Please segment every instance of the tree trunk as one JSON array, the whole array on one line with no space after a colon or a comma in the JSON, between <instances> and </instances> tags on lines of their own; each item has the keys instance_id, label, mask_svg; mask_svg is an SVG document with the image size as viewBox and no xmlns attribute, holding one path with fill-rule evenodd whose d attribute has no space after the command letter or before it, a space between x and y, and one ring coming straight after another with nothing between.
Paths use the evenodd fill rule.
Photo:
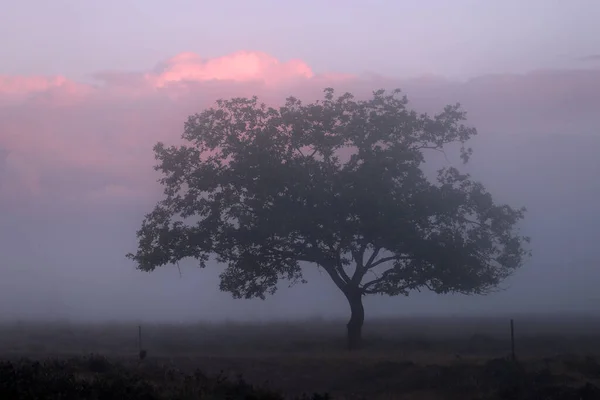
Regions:
<instances>
[{"instance_id":1,"label":"tree trunk","mask_svg":"<svg viewBox=\"0 0 600 400\"><path fill-rule=\"evenodd\" d=\"M347 325L348 350L355 350L360 348L362 344L362 329L364 322L364 309L362 301L362 294L359 292L349 292L345 293L350 305L351 313L351 317Z\"/></svg>"}]
</instances>

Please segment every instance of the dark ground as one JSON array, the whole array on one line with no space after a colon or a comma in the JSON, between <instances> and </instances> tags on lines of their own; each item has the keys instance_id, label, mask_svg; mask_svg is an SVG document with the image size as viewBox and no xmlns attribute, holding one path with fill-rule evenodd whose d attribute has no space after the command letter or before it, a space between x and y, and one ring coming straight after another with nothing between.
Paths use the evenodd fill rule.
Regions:
<instances>
[{"instance_id":1,"label":"dark ground","mask_svg":"<svg viewBox=\"0 0 600 400\"><path fill-rule=\"evenodd\" d=\"M7 323L0 326L0 359L13 361L25 357L36 359L66 359L96 353L160 385L167 369L193 374L198 368L210 377L222 372L233 377L241 373L247 382L264 385L288 395L328 391L335 399L542 399L600 399L600 394L592 387L600 384L600 317L572 316L514 316L518 367L508 361L511 347L509 318L411 318L367 321L365 328L365 349L350 354L345 350L344 321L275 322L266 324L244 324L240 323L173 325L142 324L142 340L149 357L138 366L138 325L131 324Z\"/></svg>"}]
</instances>

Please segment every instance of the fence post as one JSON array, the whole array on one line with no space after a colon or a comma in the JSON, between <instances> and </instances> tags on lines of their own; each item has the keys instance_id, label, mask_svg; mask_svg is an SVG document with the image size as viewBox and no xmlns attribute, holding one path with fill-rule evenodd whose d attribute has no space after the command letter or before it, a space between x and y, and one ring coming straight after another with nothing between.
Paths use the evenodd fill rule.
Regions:
<instances>
[{"instance_id":1,"label":"fence post","mask_svg":"<svg viewBox=\"0 0 600 400\"><path fill-rule=\"evenodd\" d=\"M138 332L139 352L139 357L140 361L145 359L147 354L146 350L143 349L142 344L142 332L141 325L139 325L138 328Z\"/></svg>"},{"instance_id":2,"label":"fence post","mask_svg":"<svg viewBox=\"0 0 600 400\"><path fill-rule=\"evenodd\" d=\"M513 362L517 361L516 360L515 346L514 329L514 322L512 318L510 321L511 345L511 357Z\"/></svg>"}]
</instances>

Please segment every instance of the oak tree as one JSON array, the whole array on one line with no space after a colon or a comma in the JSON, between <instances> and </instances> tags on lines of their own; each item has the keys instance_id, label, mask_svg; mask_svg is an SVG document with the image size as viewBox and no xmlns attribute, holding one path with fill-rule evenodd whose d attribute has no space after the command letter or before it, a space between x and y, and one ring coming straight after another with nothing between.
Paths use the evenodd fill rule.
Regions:
<instances>
[{"instance_id":1,"label":"oak tree","mask_svg":"<svg viewBox=\"0 0 600 400\"><path fill-rule=\"evenodd\" d=\"M220 288L238 298L262 298L275 292L279 281L304 282L303 268L322 268L349 301L351 316L347 329L349 348L359 347L364 319L363 296L377 294L396 296L425 288L437 293L485 294L495 290L501 282L521 266L528 255L525 244L529 239L519 233L518 224L526 211L495 202L483 185L450 165L439 170L436 178L428 178L422 169L427 151L447 151L454 146L466 164L473 151L464 145L477 131L465 124L466 114L458 104L447 106L434 116L413 111L400 91L377 91L367 100L358 100L348 93L336 97L332 88L327 88L322 100L307 105L292 96L279 108L268 107L255 97L218 100L215 106L188 118L183 135L186 145L168 147L159 142L154 148L165 196L145 218L138 232L138 251L128 255L145 272L192 257L204 268L212 255L224 268L220 276Z\"/></svg>"}]
</instances>

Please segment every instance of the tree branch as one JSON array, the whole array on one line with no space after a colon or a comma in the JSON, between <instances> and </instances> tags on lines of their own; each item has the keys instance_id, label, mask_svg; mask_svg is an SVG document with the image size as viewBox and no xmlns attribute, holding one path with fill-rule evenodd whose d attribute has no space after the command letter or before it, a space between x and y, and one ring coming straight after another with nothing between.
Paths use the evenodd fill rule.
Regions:
<instances>
[{"instance_id":1,"label":"tree branch","mask_svg":"<svg viewBox=\"0 0 600 400\"><path fill-rule=\"evenodd\" d=\"M360 284L361 281L366 271L363 264L364 254L367 247L367 243L363 243L357 252L353 252L353 257L355 261L356 267L355 265L355 270L351 279L351 282L356 285Z\"/></svg>"},{"instance_id":2,"label":"tree branch","mask_svg":"<svg viewBox=\"0 0 600 400\"><path fill-rule=\"evenodd\" d=\"M325 259L321 259L314 256L310 256L306 254L299 255L293 252L271 248L267 251L272 254L276 253L283 257L295 259L305 262L316 264L321 267L327 272L338 288L342 290L349 284L350 278L343 269L343 266L340 259L339 252L337 252L337 261L334 263L328 263ZM315 249L319 249L316 241L312 241L312 244Z\"/></svg>"},{"instance_id":3,"label":"tree branch","mask_svg":"<svg viewBox=\"0 0 600 400\"><path fill-rule=\"evenodd\" d=\"M294 145L293 147L299 152L302 157L306 157L305 156L302 151L298 146Z\"/></svg>"},{"instance_id":4,"label":"tree branch","mask_svg":"<svg viewBox=\"0 0 600 400\"><path fill-rule=\"evenodd\" d=\"M338 288L344 292L345 292L347 286L347 282L345 282L343 278L339 275L337 270L336 268L332 268L330 265L326 265L322 264L322 267L329 275Z\"/></svg>"},{"instance_id":5,"label":"tree branch","mask_svg":"<svg viewBox=\"0 0 600 400\"><path fill-rule=\"evenodd\" d=\"M416 149L419 150L425 149L432 150L439 152L445 157L446 161L450 164L450 162L445 151L444 152L443 146L433 146L423 145L421 146L417 146Z\"/></svg>"},{"instance_id":6,"label":"tree branch","mask_svg":"<svg viewBox=\"0 0 600 400\"><path fill-rule=\"evenodd\" d=\"M378 278L364 284L361 288L364 293L367 293L369 287L376 285L379 283L383 282L393 271L393 269L388 269L390 270L387 270Z\"/></svg>"},{"instance_id":7,"label":"tree branch","mask_svg":"<svg viewBox=\"0 0 600 400\"><path fill-rule=\"evenodd\" d=\"M337 264L337 266L336 270L339 274L341 279L347 284L351 282L354 278L354 275L351 279L344 269L342 264L340 259Z\"/></svg>"},{"instance_id":8,"label":"tree branch","mask_svg":"<svg viewBox=\"0 0 600 400\"><path fill-rule=\"evenodd\" d=\"M347 284L352 280L350 278L344 269L344 267L341 258L340 252L331 245L329 245L329 248L332 253L335 253L336 261L336 266L335 270L340 276L343 281Z\"/></svg>"},{"instance_id":9,"label":"tree branch","mask_svg":"<svg viewBox=\"0 0 600 400\"><path fill-rule=\"evenodd\" d=\"M382 248L380 247L376 248L375 248L369 259L365 265L365 267L364 265L365 270L369 270L371 268L371 264L373 263L375 259L378 255Z\"/></svg>"},{"instance_id":10,"label":"tree branch","mask_svg":"<svg viewBox=\"0 0 600 400\"><path fill-rule=\"evenodd\" d=\"M365 269L368 270L374 268L380 265L389 261L398 260L407 260L412 259L412 257L395 255L397 256L393 256L385 257L380 259L375 262L371 262L369 266Z\"/></svg>"},{"instance_id":11,"label":"tree branch","mask_svg":"<svg viewBox=\"0 0 600 400\"><path fill-rule=\"evenodd\" d=\"M374 294L381 293L375 289L377 288L370 289L368 288L375 286L380 283L384 282L395 270L393 268L388 270L387 270L378 278L364 284L361 288L361 292L364 294ZM400 290L404 290L408 288L408 285L404 285Z\"/></svg>"}]
</instances>

